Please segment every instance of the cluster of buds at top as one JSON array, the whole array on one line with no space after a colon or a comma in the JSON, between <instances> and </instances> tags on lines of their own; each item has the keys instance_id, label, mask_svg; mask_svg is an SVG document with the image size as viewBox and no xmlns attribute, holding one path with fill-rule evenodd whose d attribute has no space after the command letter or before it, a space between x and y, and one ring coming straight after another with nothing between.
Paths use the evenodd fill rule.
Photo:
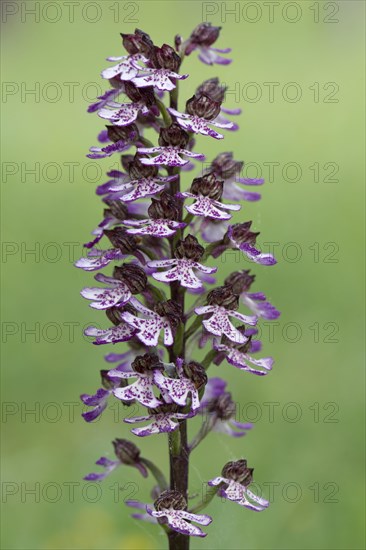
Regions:
<instances>
[{"instance_id":1,"label":"cluster of buds at top","mask_svg":"<svg viewBox=\"0 0 366 550\"><path fill-rule=\"evenodd\" d=\"M226 362L240 370L263 376L271 370L273 361L270 357L254 358L262 343L255 338L259 319L275 319L279 314L262 293L250 291L256 277L248 268L226 275L223 286L216 286L214 259L231 249L239 249L250 262L269 266L276 263L272 255L260 251L256 243L259 233L253 230L251 221L231 218L241 209L240 200L257 201L261 195L244 187L261 185L263 180L242 178L243 161L235 160L231 152L220 152L200 176L190 177L189 173L205 155L193 151L195 134L221 140L225 137L215 129L237 130L239 126L227 117L240 114L240 110L223 108L226 89L215 76L202 83L188 100L183 111L178 110L177 82L190 76L180 71L183 58L197 51L203 63L225 65L232 61L220 55L231 50L214 48L221 29L202 22L186 40L177 34L174 45L156 46L148 34L138 29L132 34L121 34L127 55L107 58L114 64L101 72L110 87L87 111L97 113L107 124L98 136L99 145L90 149L89 158L103 158L118 154L122 166L108 172L108 180L96 188L104 206L103 218L93 232L93 239L85 245L88 254L75 263L78 268L94 272L98 285L84 288L81 293L93 308L105 311L109 324L106 328L88 327L85 332L97 345L124 344L125 348L105 355L110 368L101 370L102 386L93 394L83 394L81 398L87 409L82 415L88 423L99 417L113 398L145 409L143 415L124 418L133 434L141 438L157 434L169 434L171 442L180 440L186 454L192 451L210 431L214 430L236 437L244 436L253 426L235 420L235 403L222 378L208 378L207 369L213 361L224 372ZM188 509L186 487L178 491L176 478L169 489L163 474L130 440L116 439L113 443L115 459L103 457L97 461L104 472L88 475L86 479L101 480L121 465L136 467L145 478L151 472L159 484L153 489L154 505L136 504L145 512L134 516L164 525L168 532L175 531L183 535L206 536L196 524L208 525L212 519ZM225 465L220 476L209 481L219 495L254 510L263 510L269 503L250 492L253 471L243 459ZM202 427L190 444L174 436L179 432L185 437L185 422L198 415L204 415ZM208 350L200 363L194 355L208 344ZM198 295L187 310L188 294ZM163 102L168 93L170 97L169 106ZM104 268L109 268L110 274L100 273Z\"/></svg>"}]
</instances>

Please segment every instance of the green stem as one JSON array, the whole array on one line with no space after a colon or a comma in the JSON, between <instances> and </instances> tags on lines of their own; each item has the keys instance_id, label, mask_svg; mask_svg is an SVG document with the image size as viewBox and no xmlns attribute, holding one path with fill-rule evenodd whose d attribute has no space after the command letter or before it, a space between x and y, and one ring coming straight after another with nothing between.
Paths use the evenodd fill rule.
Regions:
<instances>
[{"instance_id":1,"label":"green stem","mask_svg":"<svg viewBox=\"0 0 366 550\"><path fill-rule=\"evenodd\" d=\"M200 328L202 328L202 319L199 315L198 317L196 317L194 321L187 330L185 334L185 341L186 341Z\"/></svg>"},{"instance_id":2,"label":"green stem","mask_svg":"<svg viewBox=\"0 0 366 550\"><path fill-rule=\"evenodd\" d=\"M190 510L190 512L196 514L198 513L206 507L216 495L218 491L219 487L220 486L215 486L217 487L210 487L210 489L206 494L206 498L203 499L202 502L195 506L194 508Z\"/></svg>"},{"instance_id":3,"label":"green stem","mask_svg":"<svg viewBox=\"0 0 366 550\"><path fill-rule=\"evenodd\" d=\"M153 462L147 459L143 458L139 459L150 471L155 478L158 484L161 491L168 489L168 484L163 473L162 472Z\"/></svg>"},{"instance_id":4,"label":"green stem","mask_svg":"<svg viewBox=\"0 0 366 550\"><path fill-rule=\"evenodd\" d=\"M170 126L172 121L171 117L165 106L163 102L156 97L156 102L160 112L166 125L166 126Z\"/></svg>"},{"instance_id":5,"label":"green stem","mask_svg":"<svg viewBox=\"0 0 366 550\"><path fill-rule=\"evenodd\" d=\"M208 352L203 360L204 361L201 361L202 366L207 370L211 364L213 360L217 354L217 351L213 349Z\"/></svg>"}]
</instances>

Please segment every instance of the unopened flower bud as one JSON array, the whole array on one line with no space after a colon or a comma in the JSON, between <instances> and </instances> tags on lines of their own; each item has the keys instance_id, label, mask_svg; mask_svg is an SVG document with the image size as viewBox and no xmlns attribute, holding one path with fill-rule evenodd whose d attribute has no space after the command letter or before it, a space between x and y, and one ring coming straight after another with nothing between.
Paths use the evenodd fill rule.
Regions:
<instances>
[{"instance_id":1,"label":"unopened flower bud","mask_svg":"<svg viewBox=\"0 0 366 550\"><path fill-rule=\"evenodd\" d=\"M110 230L104 230L104 234L107 236L114 247L119 249L123 254L127 254L136 251L137 246L137 242L136 238L132 235L126 232L126 230L120 227L115 228Z\"/></svg>"},{"instance_id":2,"label":"unopened flower bud","mask_svg":"<svg viewBox=\"0 0 366 550\"><path fill-rule=\"evenodd\" d=\"M180 210L178 201L166 192L162 192L159 197L159 199L152 198L152 202L148 209L148 213L151 218L158 219L166 219L173 220L177 221L179 218Z\"/></svg>"},{"instance_id":3,"label":"unopened flower bud","mask_svg":"<svg viewBox=\"0 0 366 550\"><path fill-rule=\"evenodd\" d=\"M229 462L224 466L222 472L222 476L226 478L231 479L237 482L246 487L249 486L253 479L253 474L254 468L247 468L247 462L244 458L243 460Z\"/></svg>"},{"instance_id":4,"label":"unopened flower bud","mask_svg":"<svg viewBox=\"0 0 366 550\"><path fill-rule=\"evenodd\" d=\"M225 286L231 286L234 293L239 295L246 291L248 291L255 279L255 274L250 274L250 270L243 270L241 271L234 272L226 278L224 282Z\"/></svg>"},{"instance_id":5,"label":"unopened flower bud","mask_svg":"<svg viewBox=\"0 0 366 550\"><path fill-rule=\"evenodd\" d=\"M221 27L214 27L209 23L200 23L194 30L188 40L188 42L185 50L185 54L188 55L198 46L203 46L207 47L212 45L217 39L220 33Z\"/></svg>"},{"instance_id":6,"label":"unopened flower bud","mask_svg":"<svg viewBox=\"0 0 366 550\"><path fill-rule=\"evenodd\" d=\"M128 172L131 179L137 179L144 178L153 177L158 175L158 166L152 165L147 165L142 163L140 159L145 157L142 155L136 156L128 163L126 169Z\"/></svg>"},{"instance_id":7,"label":"unopened flower bud","mask_svg":"<svg viewBox=\"0 0 366 550\"><path fill-rule=\"evenodd\" d=\"M123 45L129 54L132 55L139 53L141 53L149 57L148 55L151 49L154 45L153 42L148 34L138 29L136 29L134 34L125 34L121 33Z\"/></svg>"},{"instance_id":8,"label":"unopened flower bud","mask_svg":"<svg viewBox=\"0 0 366 550\"><path fill-rule=\"evenodd\" d=\"M201 389L203 387L207 384L208 378L205 370L203 366L199 363L194 361L190 361L190 362L183 365L183 369L185 374L194 384L197 390Z\"/></svg>"},{"instance_id":9,"label":"unopened flower bud","mask_svg":"<svg viewBox=\"0 0 366 550\"><path fill-rule=\"evenodd\" d=\"M162 68L167 69L174 72L178 72L181 63L181 59L179 55L175 51L172 47L166 44L162 44L164 45L160 48L155 48L155 58L158 68Z\"/></svg>"},{"instance_id":10,"label":"unopened flower bud","mask_svg":"<svg viewBox=\"0 0 366 550\"><path fill-rule=\"evenodd\" d=\"M224 100L225 94L227 87L220 84L219 79L217 77L206 80L197 88L195 95L199 97L202 95L206 95L212 100L221 104Z\"/></svg>"},{"instance_id":11,"label":"unopened flower bud","mask_svg":"<svg viewBox=\"0 0 366 550\"><path fill-rule=\"evenodd\" d=\"M220 177L227 179L232 177L236 174L240 173L243 167L244 163L239 161L234 161L232 152L225 152L220 154L212 161L211 166L211 170Z\"/></svg>"},{"instance_id":12,"label":"unopened flower bud","mask_svg":"<svg viewBox=\"0 0 366 550\"><path fill-rule=\"evenodd\" d=\"M236 242L240 244L247 243L253 245L256 243L256 238L261 233L257 232L256 233L249 231L252 224L252 221L251 221L240 224L235 224L231 226L232 230L232 237ZM224 242L231 242L227 235L224 238Z\"/></svg>"},{"instance_id":13,"label":"unopened flower bud","mask_svg":"<svg viewBox=\"0 0 366 550\"><path fill-rule=\"evenodd\" d=\"M122 323L121 314L121 310L115 306L112 307L107 309L106 308L105 312L108 319L116 326L117 326Z\"/></svg>"},{"instance_id":14,"label":"unopened flower bud","mask_svg":"<svg viewBox=\"0 0 366 550\"><path fill-rule=\"evenodd\" d=\"M127 440L117 438L112 442L116 456L123 464L130 465L136 465L136 463L140 461L140 451L138 447L133 443Z\"/></svg>"},{"instance_id":15,"label":"unopened flower bud","mask_svg":"<svg viewBox=\"0 0 366 550\"><path fill-rule=\"evenodd\" d=\"M174 251L174 256L178 259L186 258L190 260L197 261L201 258L204 252L204 247L201 246L198 241L197 238L190 234L185 237L185 240L179 240Z\"/></svg>"},{"instance_id":16,"label":"unopened flower bud","mask_svg":"<svg viewBox=\"0 0 366 550\"><path fill-rule=\"evenodd\" d=\"M200 177L195 178L192 182L190 190L193 194L207 196L214 200L220 200L223 192L223 181L216 178L215 174L210 173Z\"/></svg>"},{"instance_id":17,"label":"unopened flower bud","mask_svg":"<svg viewBox=\"0 0 366 550\"><path fill-rule=\"evenodd\" d=\"M216 305L231 310L237 310L239 303L239 299L237 295L233 293L231 287L223 286L215 289L210 292L207 297L207 301L209 305Z\"/></svg>"},{"instance_id":18,"label":"unopened flower bud","mask_svg":"<svg viewBox=\"0 0 366 550\"><path fill-rule=\"evenodd\" d=\"M231 396L230 392L225 392L210 402L207 409L209 413L214 413L217 418L223 421L229 420L235 416L236 410L236 405Z\"/></svg>"},{"instance_id":19,"label":"unopened flower bud","mask_svg":"<svg viewBox=\"0 0 366 550\"><path fill-rule=\"evenodd\" d=\"M148 283L148 279L146 274L143 268L135 264L131 263L129 264L124 264L121 266L116 266L114 269L113 276L117 279L123 281L129 289L132 294L138 294L144 291Z\"/></svg>"},{"instance_id":20,"label":"unopened flower bud","mask_svg":"<svg viewBox=\"0 0 366 550\"><path fill-rule=\"evenodd\" d=\"M142 374L155 368L163 368L163 367L159 359L158 355L150 353L145 354L140 356L137 356L131 364L132 369L136 372Z\"/></svg>"},{"instance_id":21,"label":"unopened flower bud","mask_svg":"<svg viewBox=\"0 0 366 550\"><path fill-rule=\"evenodd\" d=\"M112 142L117 142L121 140L134 142L138 141L139 137L139 132L137 127L134 123L126 126L106 125L108 137Z\"/></svg>"},{"instance_id":22,"label":"unopened flower bud","mask_svg":"<svg viewBox=\"0 0 366 550\"><path fill-rule=\"evenodd\" d=\"M194 96L186 102L186 112L191 115L206 119L207 120L213 120L219 115L220 111L221 103L213 100L207 95L202 94L199 96Z\"/></svg>"},{"instance_id":23,"label":"unopened flower bud","mask_svg":"<svg viewBox=\"0 0 366 550\"><path fill-rule=\"evenodd\" d=\"M104 213L108 215L110 213L116 218L122 221L128 218L128 211L127 207L122 201L107 199L103 200L107 204L109 208Z\"/></svg>"},{"instance_id":24,"label":"unopened flower bud","mask_svg":"<svg viewBox=\"0 0 366 550\"><path fill-rule=\"evenodd\" d=\"M182 148L186 148L189 140L189 134L185 131L176 123L172 123L169 127L160 129L159 142L159 146L170 146Z\"/></svg>"},{"instance_id":25,"label":"unopened flower bud","mask_svg":"<svg viewBox=\"0 0 366 550\"><path fill-rule=\"evenodd\" d=\"M163 317L167 317L172 328L176 328L181 321L182 315L182 310L180 305L172 300L166 300L168 301L158 303L154 306L154 310L159 316Z\"/></svg>"},{"instance_id":26,"label":"unopened flower bud","mask_svg":"<svg viewBox=\"0 0 366 550\"><path fill-rule=\"evenodd\" d=\"M167 490L163 492L159 496L154 503L154 506L157 511L169 510L171 507L175 510L187 510L187 503L184 497L180 492L172 490Z\"/></svg>"}]
</instances>

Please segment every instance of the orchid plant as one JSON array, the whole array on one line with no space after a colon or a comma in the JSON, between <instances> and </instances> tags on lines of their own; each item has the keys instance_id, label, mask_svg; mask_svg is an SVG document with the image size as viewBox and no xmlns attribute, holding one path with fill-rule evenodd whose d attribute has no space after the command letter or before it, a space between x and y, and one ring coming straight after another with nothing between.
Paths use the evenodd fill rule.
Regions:
<instances>
[{"instance_id":1,"label":"orchid plant","mask_svg":"<svg viewBox=\"0 0 366 550\"><path fill-rule=\"evenodd\" d=\"M87 408L82 417L90 423L102 414L109 400L114 398L126 405L134 403L147 409L141 416L125 418L125 422L133 425L131 432L139 438L166 433L169 441L170 475L169 483L159 467L149 459L142 457L139 449L131 440L117 439L113 442L115 458L102 457L96 463L103 470L87 475L85 480L100 481L121 465L136 467L144 478L151 474L155 479L152 491L153 505L131 500L126 503L137 510L133 518L155 523L166 531L171 549L188 549L191 536L206 537L201 527L211 524L211 517L200 513L214 496L228 499L250 510L263 511L270 503L250 490L253 474L245 459L228 462L209 483L209 497L189 506L188 475L191 453L211 431L217 431L235 437L244 436L253 425L236 420L236 407L223 379L206 375L210 365L226 362L240 370L259 376L267 375L272 369L272 357L254 358L261 349L256 327L260 318L272 320L280 315L262 292L250 292L255 276L248 270L237 271L228 276L221 286L214 287L217 268L211 262L230 249L240 250L249 261L267 266L277 263L271 254L263 253L256 246L257 233L251 230L252 221L231 224L232 213L241 209L240 201L258 201L261 195L244 187L262 185L263 180L240 177L244 162L234 160L232 153L222 152L194 178L188 176L196 161L204 161L204 155L193 151L195 133L217 140L224 139L221 130L235 131L239 126L228 118L241 110L221 107L226 91L216 77L202 83L187 102L183 113L178 106L178 84L190 76L179 72L184 58L197 51L201 61L209 65L227 65L232 61L223 55L231 50L213 48L221 29L204 23L197 26L187 41L176 35L174 46L155 46L149 35L136 28L134 34L122 34L122 41L128 55L108 58L114 65L101 72L111 88L88 108L108 123L98 137L100 145L91 148L88 158L98 159L121 153L121 169L108 172L109 180L96 189L105 206L103 220L93 232L93 240L85 245L88 254L75 263L77 267L97 273L94 279L103 286L84 288L81 293L95 309L104 310L111 326L105 329L88 326L86 333L98 345L125 343L127 350L106 355L109 368L101 370L102 387L93 395L83 394L80 398ZM194 417L201 417L201 427L192 439L188 441L187 422ZM112 263L112 276L99 272ZM98 245L102 238L111 244L101 250ZM157 135L158 146L145 135ZM181 188L183 179L190 181L186 189ZM204 358L198 363L197 352ZM237 311L243 305L244 313Z\"/></svg>"}]
</instances>

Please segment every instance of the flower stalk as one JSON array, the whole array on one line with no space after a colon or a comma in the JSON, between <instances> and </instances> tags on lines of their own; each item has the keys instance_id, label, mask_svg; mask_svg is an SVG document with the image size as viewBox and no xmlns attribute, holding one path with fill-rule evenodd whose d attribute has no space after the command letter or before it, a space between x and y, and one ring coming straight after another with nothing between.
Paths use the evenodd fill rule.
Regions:
<instances>
[{"instance_id":1,"label":"flower stalk","mask_svg":"<svg viewBox=\"0 0 366 550\"><path fill-rule=\"evenodd\" d=\"M224 65L232 61L223 55L231 50L213 48L221 29L202 22L185 41L177 34L173 45L156 46L148 34L138 29L132 34L122 34L122 42L127 54L107 59L115 64L101 73L111 87L87 111L97 113L108 125L98 135L99 145L90 148L89 158L97 159L120 155L122 167L108 171L108 181L99 185L96 192L104 202L104 216L86 245L87 255L76 262L76 267L95 273L96 286L86 287L81 292L92 308L106 312L108 328L87 327L85 334L93 338L95 345L118 345L105 357L109 368L101 370L101 387L93 394L82 394L81 399L87 409L82 416L89 423L101 416L111 399L118 399L125 405L138 404L143 414L124 418L134 436L143 439L153 436L168 437L170 482L162 470L130 440L118 438L113 441L114 458L102 457L95 463L103 470L87 475L86 480L101 481L121 466L133 466L145 479L151 474L155 481L151 495L154 504L128 500L127 505L138 510L133 518L158 524L166 531L170 550L188 550L191 536L204 537L207 533L198 526L208 526L213 518L200 513L216 495L257 511L263 511L269 503L249 490L254 472L243 459L227 463L218 476L208 481L206 498L188 510L190 453L214 431L233 437L244 437L253 426L237 417L236 406L223 378L206 376L209 368L214 363L223 373L229 366L261 377L271 372L273 361L271 357L255 358L261 347L256 326L260 319L274 320L280 314L261 292L250 292L255 277L248 269L232 273L217 287L215 260L230 250L239 250L251 263L269 266L277 263L272 255L259 250L255 242L259 233L252 231L252 221L233 222L232 217L241 209L243 201L257 201L261 196L245 187L262 185L263 180L242 178L243 162L235 160L230 152L221 153L193 177L189 175L205 157L194 150L195 136L221 141L224 137L221 131L236 131L239 126L227 117L240 114L240 110L222 107L226 91L216 76L202 83L186 103L184 112L178 110L178 84L190 76L181 72L182 60L196 51L202 63ZM201 426L188 445L188 429L192 418L201 418ZM147 139L144 133L152 129L156 139ZM121 95L127 96L129 102L119 102Z\"/></svg>"}]
</instances>

